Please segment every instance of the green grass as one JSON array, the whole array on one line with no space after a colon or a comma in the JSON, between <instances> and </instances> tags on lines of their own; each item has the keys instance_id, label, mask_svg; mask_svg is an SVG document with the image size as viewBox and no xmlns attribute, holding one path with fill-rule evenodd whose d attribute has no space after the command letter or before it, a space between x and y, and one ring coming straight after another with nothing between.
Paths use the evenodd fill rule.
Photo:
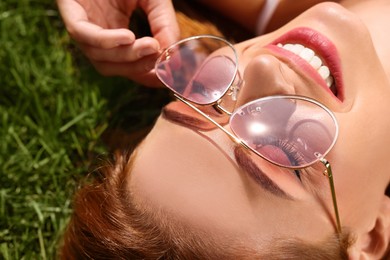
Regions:
<instances>
[{"instance_id":1,"label":"green grass","mask_svg":"<svg viewBox=\"0 0 390 260\"><path fill-rule=\"evenodd\" d=\"M83 58L66 33L55 4L54 0L0 0L0 259L54 259L61 234L65 227L71 212L71 198L81 178L85 176L93 163L99 155L109 153L102 140L102 134L109 129L119 127L129 132L137 130L151 124L158 113L162 104L168 99L164 93L142 88L125 79L115 78L105 78L97 74L87 61Z\"/></svg>"}]
</instances>

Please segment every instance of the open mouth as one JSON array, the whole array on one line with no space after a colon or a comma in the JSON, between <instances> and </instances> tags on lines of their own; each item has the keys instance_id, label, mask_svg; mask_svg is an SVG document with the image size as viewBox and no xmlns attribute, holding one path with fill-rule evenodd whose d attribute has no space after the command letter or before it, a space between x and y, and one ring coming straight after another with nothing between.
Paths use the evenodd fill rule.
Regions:
<instances>
[{"instance_id":1,"label":"open mouth","mask_svg":"<svg viewBox=\"0 0 390 260\"><path fill-rule=\"evenodd\" d=\"M336 47L326 37L315 31L309 28L297 28L284 35L271 44L274 45L283 50L293 54L297 60L305 61L300 63L305 63L314 76L324 87L329 89L334 96L341 100L343 99L341 91L342 89L340 77L340 65Z\"/></svg>"},{"instance_id":2,"label":"open mouth","mask_svg":"<svg viewBox=\"0 0 390 260\"><path fill-rule=\"evenodd\" d=\"M333 75L330 72L330 70L328 66L324 65L324 63L318 54L317 54L311 49L301 44L289 44L291 43L284 44L278 43L277 46L284 49L289 51L297 55L301 58L308 62L317 72L325 82L328 87L336 97L337 95L337 88L335 87Z\"/></svg>"}]
</instances>

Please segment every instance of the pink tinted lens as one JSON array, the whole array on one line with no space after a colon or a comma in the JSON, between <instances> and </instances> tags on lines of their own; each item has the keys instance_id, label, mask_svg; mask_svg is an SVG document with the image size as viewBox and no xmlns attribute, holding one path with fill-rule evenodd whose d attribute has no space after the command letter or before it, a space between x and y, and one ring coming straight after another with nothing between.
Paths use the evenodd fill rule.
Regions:
<instances>
[{"instance_id":1,"label":"pink tinted lens","mask_svg":"<svg viewBox=\"0 0 390 260\"><path fill-rule=\"evenodd\" d=\"M169 88L173 91L186 99L195 103L204 105L214 103L223 96L233 82L237 71L237 59L235 51L231 45L221 38L208 36L196 37L186 39L171 47L164 51L156 63L156 73L159 79Z\"/></svg>"},{"instance_id":2,"label":"pink tinted lens","mask_svg":"<svg viewBox=\"0 0 390 260\"><path fill-rule=\"evenodd\" d=\"M291 96L272 96L253 101L242 106L235 111L230 120L230 126L233 132L250 148L255 152L267 160L282 167L295 168L300 168L307 167L325 156L333 146L337 137L338 131L337 121L331 112L324 106L308 98Z\"/></svg>"}]
</instances>

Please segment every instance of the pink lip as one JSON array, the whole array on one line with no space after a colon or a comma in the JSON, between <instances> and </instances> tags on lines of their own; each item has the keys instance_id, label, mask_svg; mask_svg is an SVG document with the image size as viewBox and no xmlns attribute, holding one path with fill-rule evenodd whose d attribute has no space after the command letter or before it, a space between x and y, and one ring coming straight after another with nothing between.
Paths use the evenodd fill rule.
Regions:
<instances>
[{"instance_id":1,"label":"pink lip","mask_svg":"<svg viewBox=\"0 0 390 260\"><path fill-rule=\"evenodd\" d=\"M307 75L324 88L329 93L340 101L344 101L344 95L341 77L340 60L336 47L327 37L312 29L304 27L299 27L285 34L266 46L266 48L273 52L275 55L280 56L281 59L293 64L300 70L303 72L302 75L307 76ZM285 43L300 44L311 49L319 55L320 55L323 62L326 66L328 66L334 78L335 84L337 88L337 98L327 86L325 82L313 67L308 62L291 52L277 46L278 43L287 44Z\"/></svg>"}]
</instances>

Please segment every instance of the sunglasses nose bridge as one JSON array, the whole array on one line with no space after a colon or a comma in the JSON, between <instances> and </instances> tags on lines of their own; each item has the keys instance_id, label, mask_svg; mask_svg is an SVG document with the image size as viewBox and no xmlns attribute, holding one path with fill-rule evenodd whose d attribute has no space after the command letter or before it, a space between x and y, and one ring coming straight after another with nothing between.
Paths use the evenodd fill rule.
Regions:
<instances>
[{"instance_id":1,"label":"sunglasses nose bridge","mask_svg":"<svg viewBox=\"0 0 390 260\"><path fill-rule=\"evenodd\" d=\"M221 114L225 114L229 116L231 116L236 106L238 94L243 84L243 81L240 72L237 70L236 74L233 81L230 85L226 87L226 91L225 92L220 98L213 106L215 110Z\"/></svg>"}]
</instances>

